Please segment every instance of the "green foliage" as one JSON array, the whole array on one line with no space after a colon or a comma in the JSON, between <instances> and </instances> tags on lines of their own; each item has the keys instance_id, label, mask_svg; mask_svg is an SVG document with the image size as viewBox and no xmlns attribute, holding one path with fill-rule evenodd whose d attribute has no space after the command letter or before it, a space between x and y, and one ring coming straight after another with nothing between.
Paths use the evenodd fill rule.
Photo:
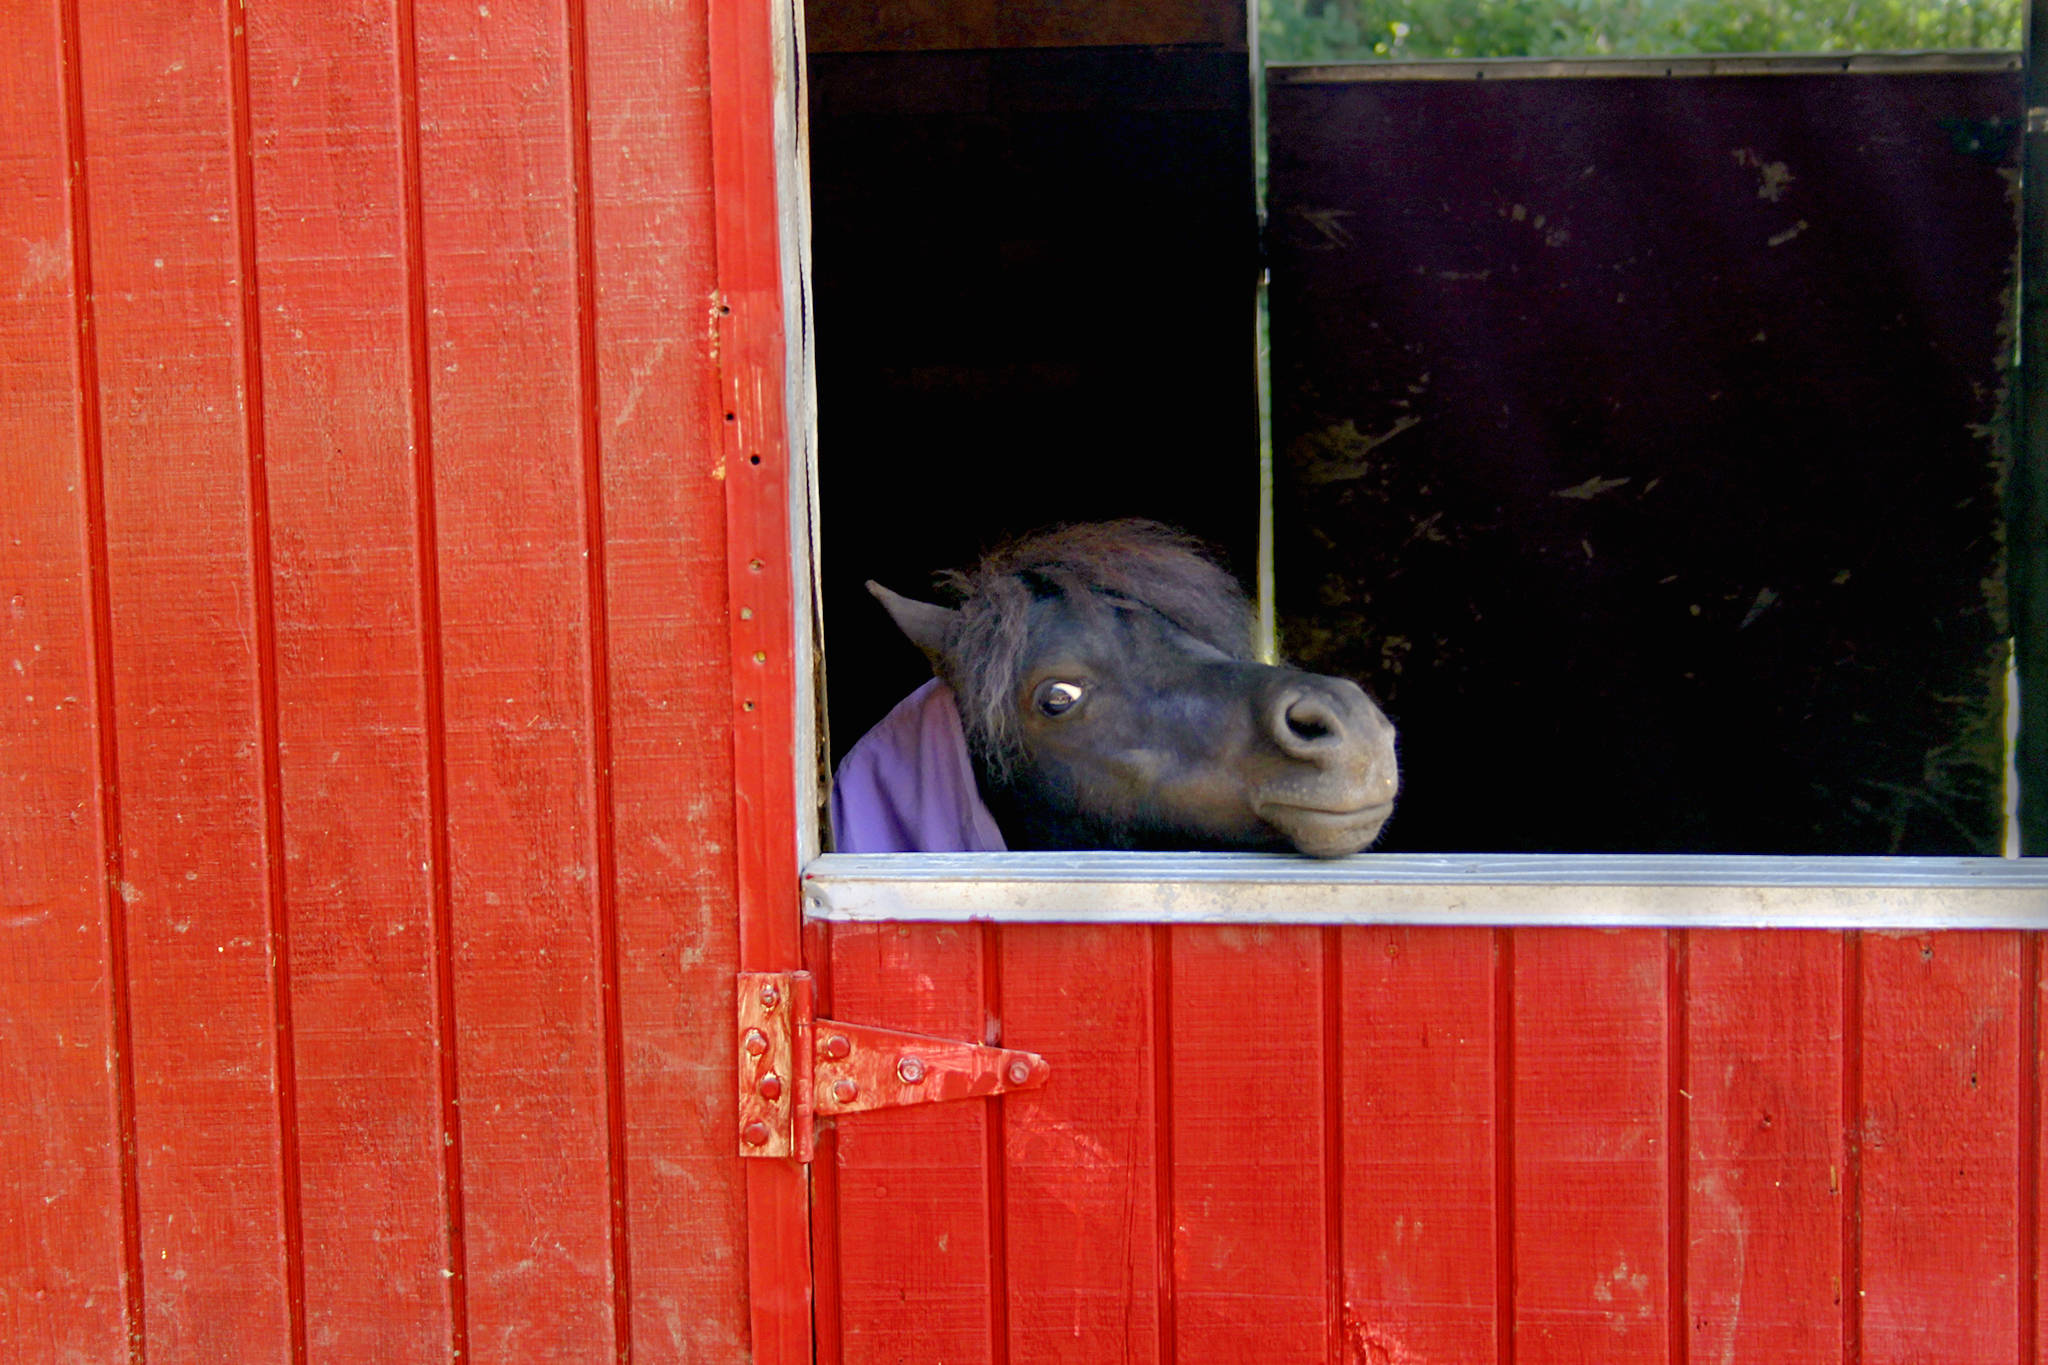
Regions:
<instances>
[{"instance_id":1,"label":"green foliage","mask_svg":"<svg viewBox=\"0 0 2048 1365\"><path fill-rule=\"evenodd\" d=\"M2021 38L2022 0L1260 0L1261 55L1268 62L1494 57L1563 57L1743 52L1786 52L2017 48Z\"/></svg>"}]
</instances>

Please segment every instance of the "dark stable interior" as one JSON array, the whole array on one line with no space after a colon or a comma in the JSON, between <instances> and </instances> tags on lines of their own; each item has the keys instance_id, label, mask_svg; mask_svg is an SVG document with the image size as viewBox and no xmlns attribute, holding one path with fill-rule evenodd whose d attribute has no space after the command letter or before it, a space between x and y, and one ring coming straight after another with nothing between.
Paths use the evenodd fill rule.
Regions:
<instances>
[{"instance_id":1,"label":"dark stable interior","mask_svg":"<svg viewBox=\"0 0 2048 1365\"><path fill-rule=\"evenodd\" d=\"M1303 665L1361 680L1401 727L1405 791L1383 851L1995 853L2000 825L2002 368L2015 234L2008 186L2017 77L1985 70L1956 76L1273 85L1271 187L1278 595L1282 652ZM913 596L1002 540L1048 524L1140 514L1194 530L1249 584L1256 546L1255 234L1248 64L1242 7L857 6L826 0L806 7L824 615L831 760L929 673L861 586L870 577Z\"/></svg>"},{"instance_id":2,"label":"dark stable interior","mask_svg":"<svg viewBox=\"0 0 2048 1365\"><path fill-rule=\"evenodd\" d=\"M1240 5L1174 4L1064 8L1021 3L970 14L964 6L863 6L825 0L806 6L824 617L832 761L930 672L862 587L867 579L929 599L936 571L968 565L1002 541L1053 524L1142 515L1180 526L1207 540L1247 582L1255 569L1258 488L1254 297L1257 246L1244 11Z\"/></svg>"},{"instance_id":3,"label":"dark stable interior","mask_svg":"<svg viewBox=\"0 0 2048 1365\"><path fill-rule=\"evenodd\" d=\"M1999 851L2006 637L2002 508L2020 84L2009 55L1985 54L1924 71L1334 83L1281 76L1270 85L1277 574L1283 645L1301 663L1361 680L1402 727L1405 792L1383 847L1501 851L1994 854Z\"/></svg>"}]
</instances>

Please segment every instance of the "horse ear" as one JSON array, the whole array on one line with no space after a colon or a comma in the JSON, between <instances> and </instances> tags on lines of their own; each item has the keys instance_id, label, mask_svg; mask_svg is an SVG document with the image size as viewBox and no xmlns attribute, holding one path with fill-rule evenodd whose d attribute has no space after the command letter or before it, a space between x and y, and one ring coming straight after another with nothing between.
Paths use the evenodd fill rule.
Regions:
<instances>
[{"instance_id":1,"label":"horse ear","mask_svg":"<svg viewBox=\"0 0 2048 1365\"><path fill-rule=\"evenodd\" d=\"M904 635L927 655L936 671L940 664L959 617L958 610L906 598L871 580L865 584L867 589L881 604Z\"/></svg>"}]
</instances>

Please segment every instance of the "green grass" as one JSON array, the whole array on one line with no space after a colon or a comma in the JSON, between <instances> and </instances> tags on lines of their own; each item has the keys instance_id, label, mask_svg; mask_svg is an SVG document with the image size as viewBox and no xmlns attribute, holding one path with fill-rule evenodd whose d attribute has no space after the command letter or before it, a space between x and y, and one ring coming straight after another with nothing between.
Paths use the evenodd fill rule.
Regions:
<instances>
[{"instance_id":1,"label":"green grass","mask_svg":"<svg viewBox=\"0 0 2048 1365\"><path fill-rule=\"evenodd\" d=\"M1263 60L1273 62L1496 57L1564 57L1745 52L1791 52L2017 48L2021 41L2023 9L2019 0L1852 0L1848 3L1802 4L1773 0L1428 0L1261 0L1260 37Z\"/></svg>"}]
</instances>

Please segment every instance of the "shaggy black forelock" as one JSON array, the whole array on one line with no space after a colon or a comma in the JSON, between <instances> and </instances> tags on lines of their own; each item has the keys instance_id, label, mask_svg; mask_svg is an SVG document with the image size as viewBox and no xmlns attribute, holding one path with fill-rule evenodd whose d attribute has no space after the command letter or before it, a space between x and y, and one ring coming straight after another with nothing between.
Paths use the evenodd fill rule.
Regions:
<instances>
[{"instance_id":1,"label":"shaggy black forelock","mask_svg":"<svg viewBox=\"0 0 2048 1365\"><path fill-rule=\"evenodd\" d=\"M944 672L957 697L970 744L1000 774L1017 754L1017 731L1014 698L1024 664L1032 602L1058 594L1088 610L1113 611L1120 602L1149 608L1186 633L1237 660L1253 657L1253 616L1241 587L1193 538L1155 521L1127 519L1111 522L1066 526L1028 536L993 552L972 569L944 574L940 583L960 598L958 621L945 653Z\"/></svg>"}]
</instances>

